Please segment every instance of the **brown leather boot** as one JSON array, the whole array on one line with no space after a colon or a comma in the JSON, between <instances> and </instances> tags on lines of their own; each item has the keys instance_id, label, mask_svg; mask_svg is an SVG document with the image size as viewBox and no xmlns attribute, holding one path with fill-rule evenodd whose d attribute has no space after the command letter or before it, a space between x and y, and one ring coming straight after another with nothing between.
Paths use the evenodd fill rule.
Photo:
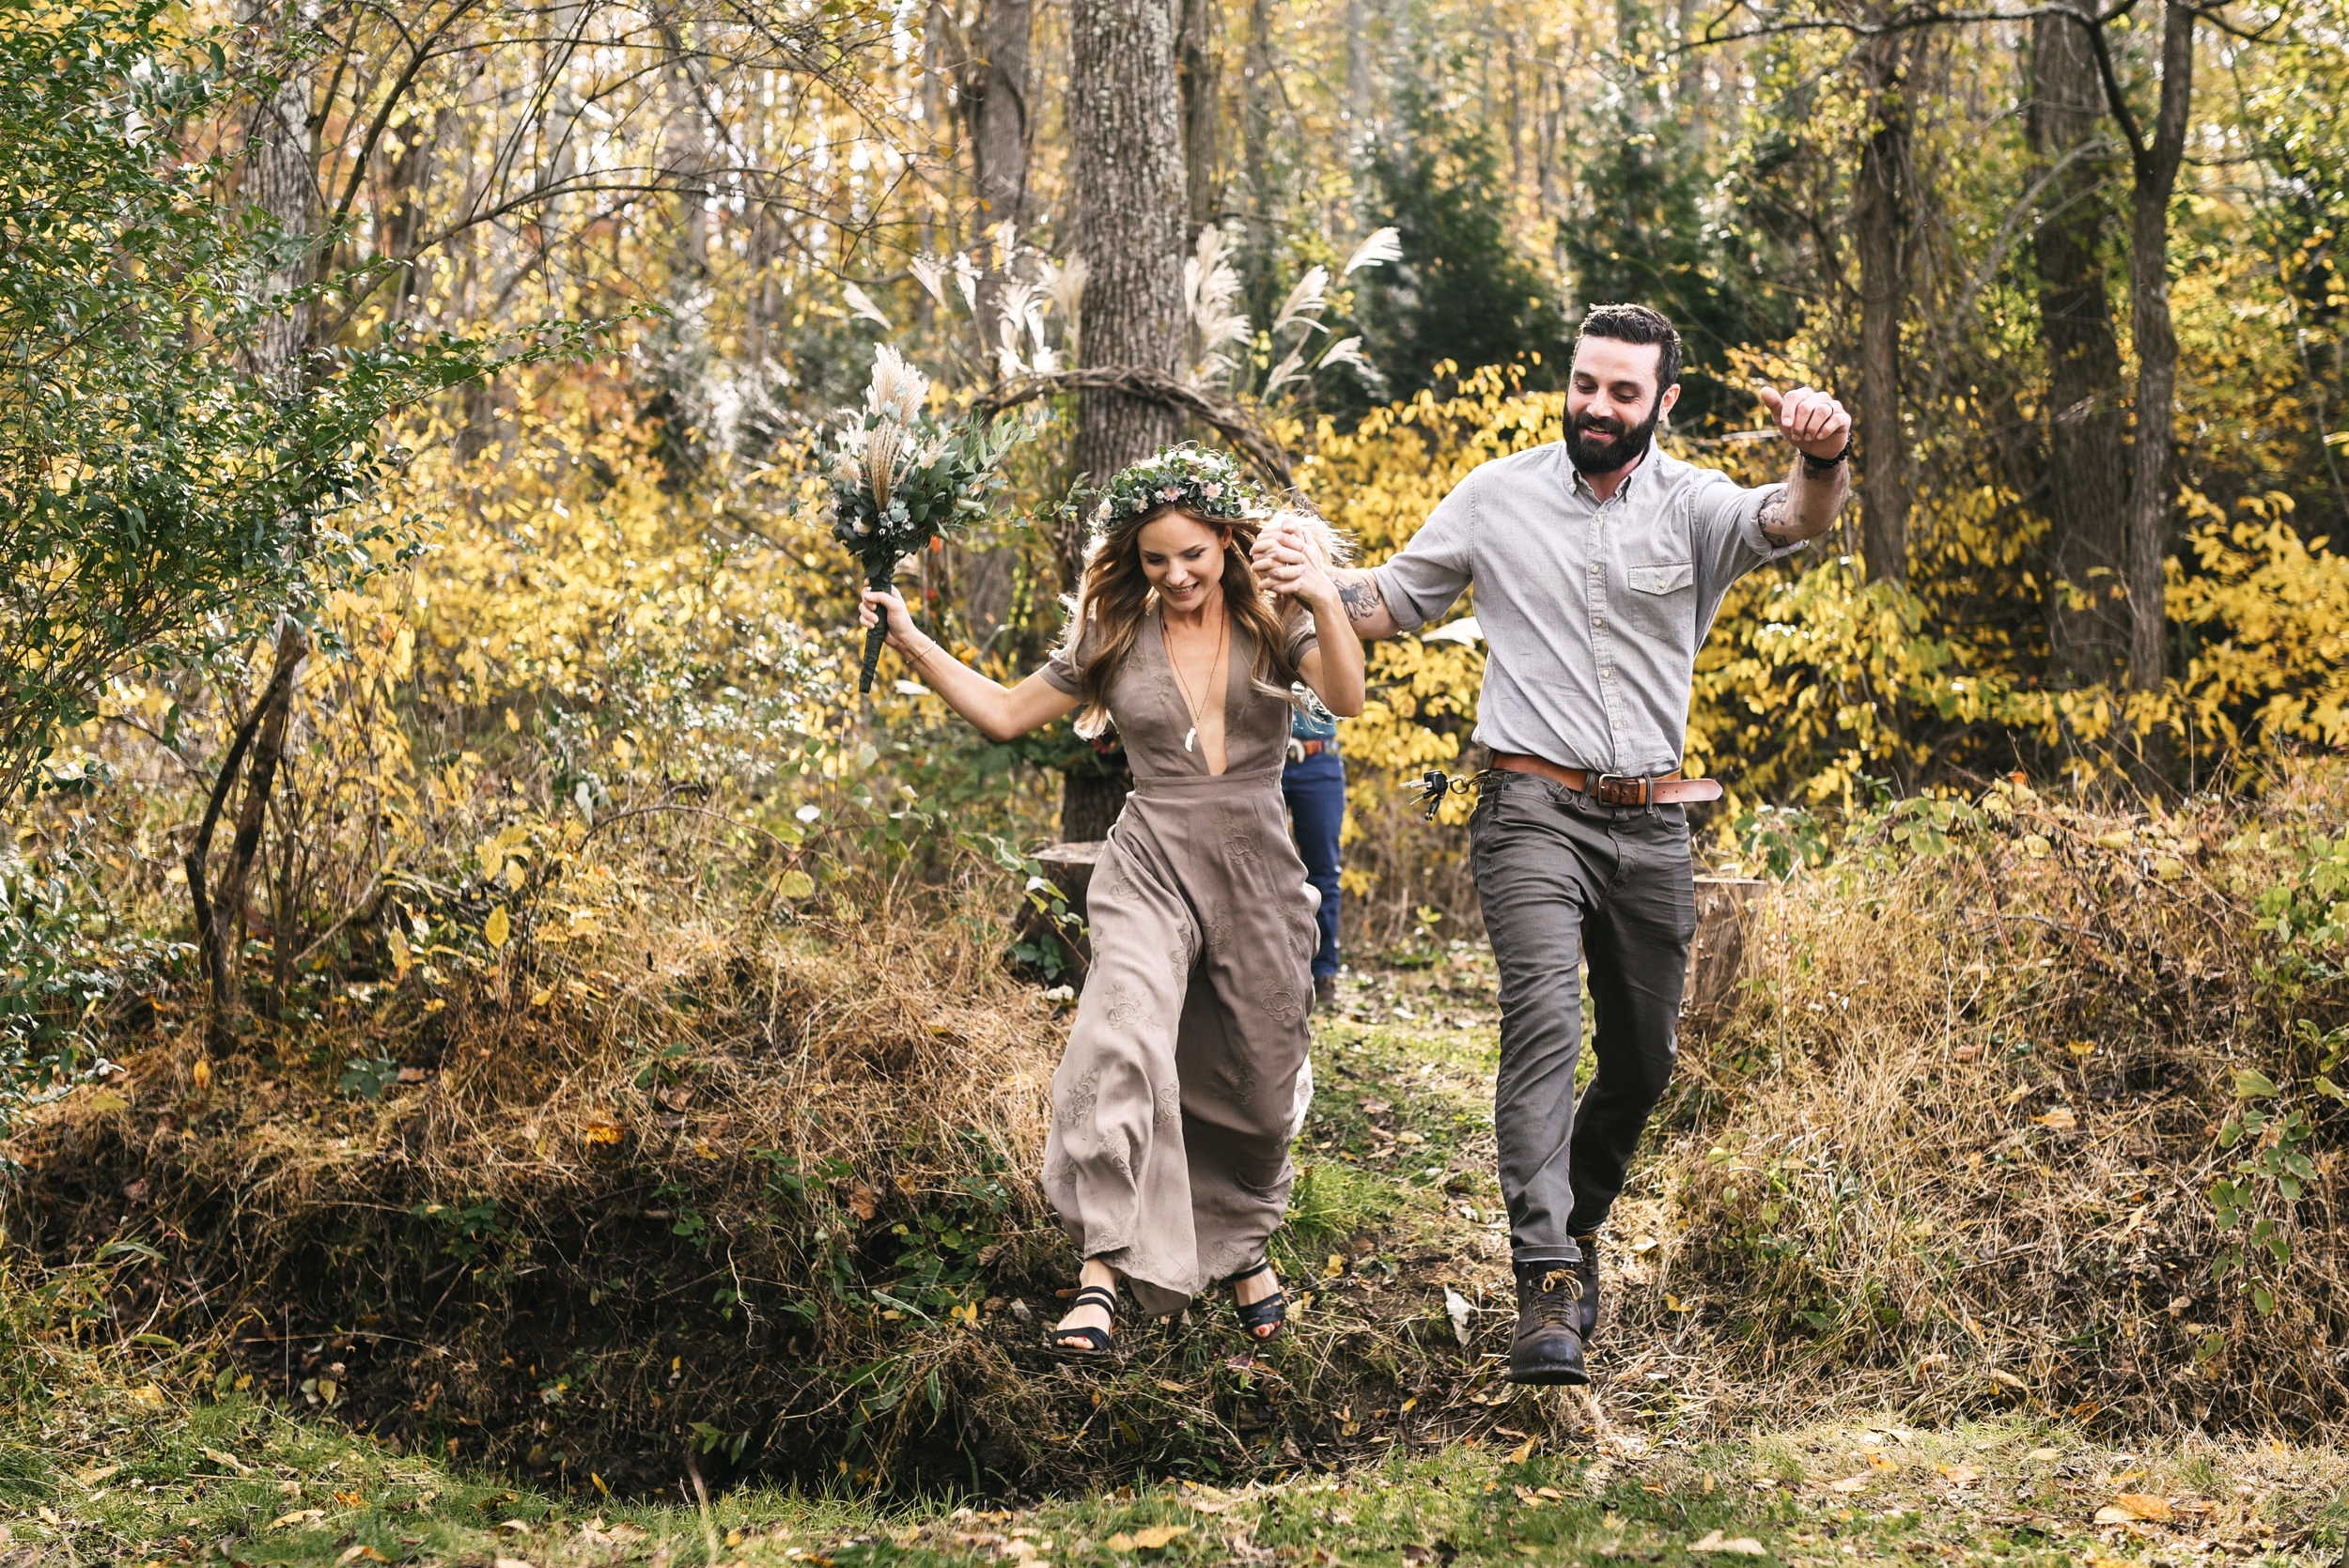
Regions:
<instances>
[{"instance_id":1,"label":"brown leather boot","mask_svg":"<svg viewBox=\"0 0 2349 1568\"><path fill-rule=\"evenodd\" d=\"M1578 1304L1578 1334L1585 1346L1592 1343L1599 1315L1600 1291L1600 1275L1597 1256L1598 1237L1595 1232L1573 1237L1580 1252L1580 1263L1576 1268L1582 1292Z\"/></svg>"},{"instance_id":2,"label":"brown leather boot","mask_svg":"<svg viewBox=\"0 0 2349 1568\"><path fill-rule=\"evenodd\" d=\"M1560 1263L1522 1263L1516 1265L1519 1312L1512 1343L1507 1379L1515 1384L1578 1385L1589 1383L1579 1329L1581 1283L1577 1265Z\"/></svg>"}]
</instances>

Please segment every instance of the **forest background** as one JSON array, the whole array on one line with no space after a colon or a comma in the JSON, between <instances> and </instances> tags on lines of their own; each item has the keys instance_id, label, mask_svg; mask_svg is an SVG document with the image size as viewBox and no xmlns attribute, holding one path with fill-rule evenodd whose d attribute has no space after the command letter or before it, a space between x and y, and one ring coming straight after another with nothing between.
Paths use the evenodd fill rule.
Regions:
<instances>
[{"instance_id":1,"label":"forest background","mask_svg":"<svg viewBox=\"0 0 2349 1568\"><path fill-rule=\"evenodd\" d=\"M1822 384L1858 410L1859 500L1830 540L1737 585L1700 662L1688 758L1732 791L1702 833L1717 868L1794 876L1866 843L1937 851L2016 787L2076 801L2330 800L2295 783L2349 728L2340 225L2349 202L2349 136L2327 108L2349 75L2349 16L2335 0L2218 7L1508 6L1406 0L918 4L200 7L6 7L6 1071L25 1170L8 1229L29 1270L103 1265L93 1313L162 1324L264 1382L300 1301L346 1326L377 1310L320 1276L376 1248L504 1303L581 1212L633 1181L662 1245L706 1256L723 1221L656 1135L742 1183L751 1217L808 1204L777 1268L833 1294L791 1299L779 1337L887 1333L876 1290L978 1318L977 1253L1034 1200L1008 1172L1035 1128L1032 1078L972 1068L927 1121L845 1126L808 1090L753 1113L707 1063L783 1017L896 1097L933 1079L932 1041L1008 1043L1034 999L1003 977L1066 978L1033 851L1107 823L1118 776L1066 732L989 748L894 669L868 713L854 697L853 575L822 511L822 454L887 344L929 371L941 417L1032 410L1001 513L908 567L940 639L1006 676L1033 667L1060 636L1072 488L1177 436L1233 443L1383 557L1475 462L1558 436L1573 322L1589 303L1639 298L1675 318L1690 346L1674 449L1758 483L1781 468L1753 385ZM1423 829L1409 785L1463 754L1483 653L1459 627L1377 646L1370 707L1347 724L1349 944L1421 963L1474 924L1455 797ZM2344 874L2328 806L2227 883L2243 939L2339 942ZM817 1399L857 1443L941 1390L944 1352L848 1361L865 1389ZM2273 1027L2325 1084L2340 1048L2322 962ZM526 1404L491 1450L537 1464L571 1374L531 1362ZM283 1372L287 1401L348 1405L331 1355ZM611 1432L669 1424L654 1367ZM2145 876L2201 864L2161 828Z\"/></svg>"}]
</instances>

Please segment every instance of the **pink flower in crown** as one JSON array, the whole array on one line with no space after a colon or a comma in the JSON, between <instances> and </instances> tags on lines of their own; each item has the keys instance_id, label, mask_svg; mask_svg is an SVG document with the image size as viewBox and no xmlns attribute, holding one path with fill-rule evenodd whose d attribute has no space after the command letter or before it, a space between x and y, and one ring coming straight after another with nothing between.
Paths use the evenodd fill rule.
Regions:
<instances>
[{"instance_id":1,"label":"pink flower in crown","mask_svg":"<svg viewBox=\"0 0 2349 1568\"><path fill-rule=\"evenodd\" d=\"M1161 501L1173 502L1180 499L1180 489L1176 487L1166 487L1160 490Z\"/></svg>"},{"instance_id":2,"label":"pink flower in crown","mask_svg":"<svg viewBox=\"0 0 2349 1568\"><path fill-rule=\"evenodd\" d=\"M1211 483L1205 487L1205 493L1207 498L1212 499L1220 498L1224 489L1221 483Z\"/></svg>"}]
</instances>

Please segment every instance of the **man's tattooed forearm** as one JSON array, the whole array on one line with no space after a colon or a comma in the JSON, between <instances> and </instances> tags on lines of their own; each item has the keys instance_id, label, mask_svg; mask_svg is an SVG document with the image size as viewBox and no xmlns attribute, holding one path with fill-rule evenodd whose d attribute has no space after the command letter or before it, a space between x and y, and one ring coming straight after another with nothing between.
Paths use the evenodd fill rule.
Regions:
<instances>
[{"instance_id":1,"label":"man's tattooed forearm","mask_svg":"<svg viewBox=\"0 0 2349 1568\"><path fill-rule=\"evenodd\" d=\"M1384 608L1383 597L1376 579L1368 571L1341 581L1337 585L1341 601L1350 620L1359 623L1370 619Z\"/></svg>"},{"instance_id":2,"label":"man's tattooed forearm","mask_svg":"<svg viewBox=\"0 0 2349 1568\"><path fill-rule=\"evenodd\" d=\"M1786 527L1786 495L1782 492L1766 502L1759 515L1758 520L1760 532L1773 548L1783 548L1794 541Z\"/></svg>"}]
</instances>

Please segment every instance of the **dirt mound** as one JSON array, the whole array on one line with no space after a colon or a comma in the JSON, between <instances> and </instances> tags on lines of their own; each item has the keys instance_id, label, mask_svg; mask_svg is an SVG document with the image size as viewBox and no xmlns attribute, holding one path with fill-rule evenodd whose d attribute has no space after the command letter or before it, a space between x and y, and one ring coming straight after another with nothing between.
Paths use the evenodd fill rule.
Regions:
<instances>
[{"instance_id":1,"label":"dirt mound","mask_svg":"<svg viewBox=\"0 0 2349 1568\"><path fill-rule=\"evenodd\" d=\"M2314 1428L2349 1412L2341 1209L2349 993L2340 962L2342 796L2325 781L2301 781L2256 809L2209 802L2150 815L2095 815L2005 787L1978 801L1907 801L1860 825L1834 862L1794 873L1756 907L1742 1001L1685 1050L1682 1076L1610 1235L1597 1404L1512 1391L1495 1379L1510 1317L1484 1108L1493 1040L1490 970L1478 946L1430 941L1417 967L1361 982L1321 1043L1323 1086L1280 1260L1310 1307L1276 1350L1251 1345L1212 1301L1167 1328L1128 1323L1119 1369L1079 1375L1037 1351L1070 1262L1033 1183L1062 1011L1004 973L1001 925L917 908L776 926L673 909L558 966L522 947L442 986L356 986L317 1029L210 1063L179 1036L125 1054L129 1076L83 1089L19 1129L7 1231L39 1261L64 1265L132 1238L155 1250L105 1309L114 1326L226 1347L225 1376L412 1445L517 1467L554 1484L667 1489L683 1469L1002 1493L1150 1470L1215 1479L1485 1431L1571 1433L1599 1422L1695 1434L1861 1402L1921 1424L2014 1405L2126 1429ZM973 884L958 908L1000 901Z\"/></svg>"}]
</instances>

